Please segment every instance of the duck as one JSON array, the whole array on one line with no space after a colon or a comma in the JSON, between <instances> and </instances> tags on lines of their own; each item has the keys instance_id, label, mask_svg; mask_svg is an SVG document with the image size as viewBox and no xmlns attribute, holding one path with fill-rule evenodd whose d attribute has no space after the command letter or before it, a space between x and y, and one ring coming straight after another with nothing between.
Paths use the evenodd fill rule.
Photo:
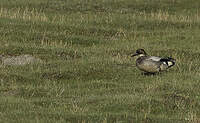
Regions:
<instances>
[{"instance_id":1,"label":"duck","mask_svg":"<svg viewBox=\"0 0 200 123\"><path fill-rule=\"evenodd\" d=\"M152 74L158 73L164 71L165 71L175 65L175 59L170 57L164 58L159 57L155 56L150 56L146 53L144 49L137 49L135 53L130 57L137 57L136 62L136 64L137 68L145 73L151 73L149 74L153 73Z\"/></svg>"}]
</instances>

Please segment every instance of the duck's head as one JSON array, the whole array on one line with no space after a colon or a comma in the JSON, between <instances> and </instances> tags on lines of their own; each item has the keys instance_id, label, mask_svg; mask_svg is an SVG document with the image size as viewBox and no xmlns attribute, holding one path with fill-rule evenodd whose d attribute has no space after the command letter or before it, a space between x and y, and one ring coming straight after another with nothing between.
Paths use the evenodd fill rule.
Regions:
<instances>
[{"instance_id":1,"label":"duck's head","mask_svg":"<svg viewBox=\"0 0 200 123\"><path fill-rule=\"evenodd\" d=\"M146 56L148 54L143 50L145 49L137 49L135 53L132 55L130 56L132 57L137 56L141 57L142 56Z\"/></svg>"}]
</instances>

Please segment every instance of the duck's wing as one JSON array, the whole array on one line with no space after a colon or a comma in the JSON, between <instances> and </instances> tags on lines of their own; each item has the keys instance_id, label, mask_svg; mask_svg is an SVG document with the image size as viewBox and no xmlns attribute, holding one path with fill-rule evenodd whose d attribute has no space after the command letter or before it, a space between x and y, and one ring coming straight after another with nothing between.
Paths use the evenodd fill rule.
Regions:
<instances>
[{"instance_id":1,"label":"duck's wing","mask_svg":"<svg viewBox=\"0 0 200 123\"><path fill-rule=\"evenodd\" d=\"M161 59L160 57L153 56L149 56L145 59L147 60L158 61L162 60Z\"/></svg>"}]
</instances>

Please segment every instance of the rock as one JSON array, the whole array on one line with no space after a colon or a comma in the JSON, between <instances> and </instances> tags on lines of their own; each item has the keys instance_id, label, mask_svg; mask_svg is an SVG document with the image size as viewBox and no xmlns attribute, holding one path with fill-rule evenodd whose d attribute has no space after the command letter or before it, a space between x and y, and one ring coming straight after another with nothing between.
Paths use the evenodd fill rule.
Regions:
<instances>
[{"instance_id":1,"label":"rock","mask_svg":"<svg viewBox=\"0 0 200 123\"><path fill-rule=\"evenodd\" d=\"M4 65L23 65L36 63L40 63L43 61L41 59L37 58L36 58L33 56L26 54L27 55L12 56L0 56L1 63Z\"/></svg>"}]
</instances>

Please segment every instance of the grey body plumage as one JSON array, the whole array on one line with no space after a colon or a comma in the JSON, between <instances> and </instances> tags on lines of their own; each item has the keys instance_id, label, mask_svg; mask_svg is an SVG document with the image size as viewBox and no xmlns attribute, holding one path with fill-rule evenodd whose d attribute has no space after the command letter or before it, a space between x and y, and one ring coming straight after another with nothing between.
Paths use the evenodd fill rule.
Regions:
<instances>
[{"instance_id":1,"label":"grey body plumage","mask_svg":"<svg viewBox=\"0 0 200 123\"><path fill-rule=\"evenodd\" d=\"M137 60L136 61L136 66L141 70L147 73L155 73L167 70L169 68L175 65L175 59L169 57L167 58L162 58L154 56L148 56L146 52L142 49L140 49L136 50L136 53L132 55L132 57L137 56L138 56Z\"/></svg>"}]
</instances>

